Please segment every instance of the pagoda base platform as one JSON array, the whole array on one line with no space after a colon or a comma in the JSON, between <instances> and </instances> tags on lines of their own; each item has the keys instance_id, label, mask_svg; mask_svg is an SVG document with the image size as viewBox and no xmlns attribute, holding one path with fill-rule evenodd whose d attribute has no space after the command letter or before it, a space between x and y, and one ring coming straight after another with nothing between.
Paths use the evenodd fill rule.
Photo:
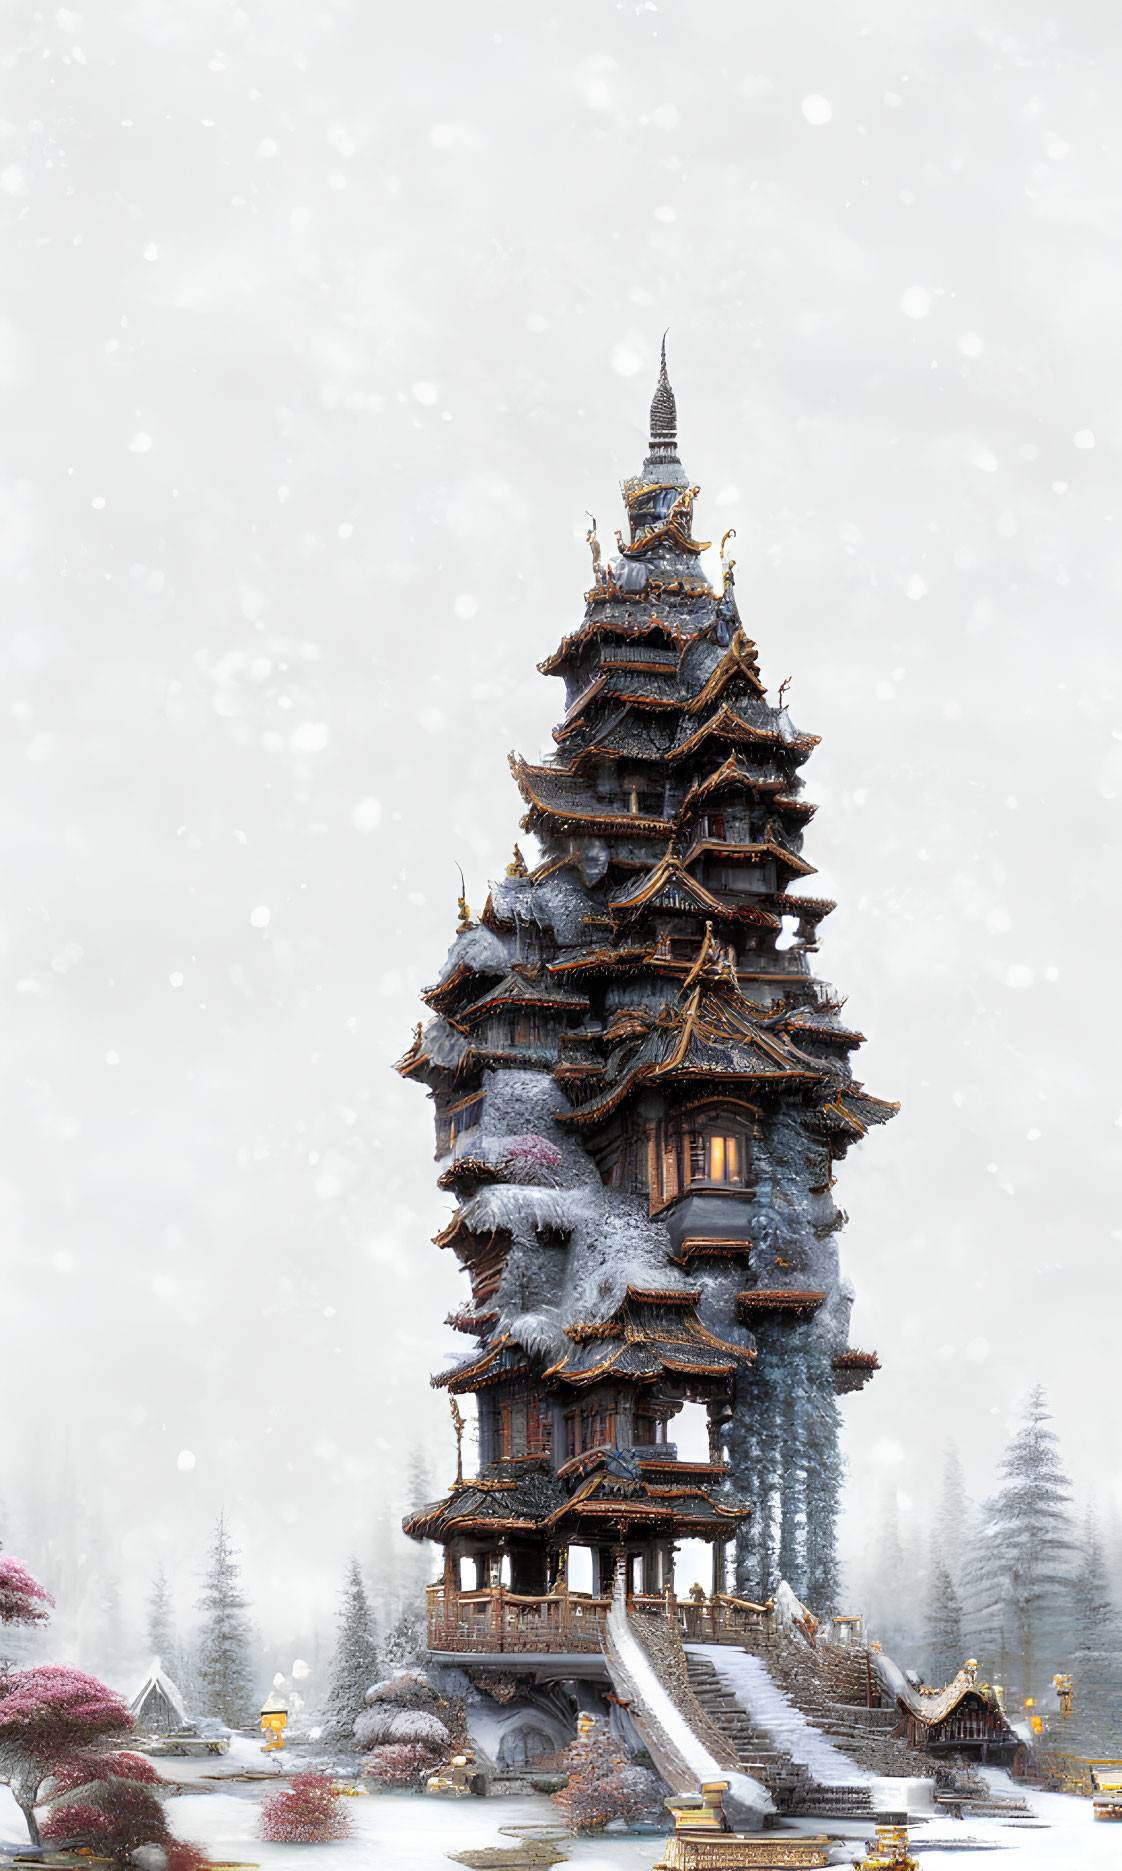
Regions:
<instances>
[{"instance_id":1,"label":"pagoda base platform","mask_svg":"<svg viewBox=\"0 0 1122 1871\"><path fill-rule=\"evenodd\" d=\"M498 1671L506 1675L531 1675L539 1682L577 1678L583 1678L607 1681L609 1676L606 1660L601 1653L591 1652L506 1651L484 1652L473 1650L442 1650L430 1649L427 1654L431 1664L439 1666Z\"/></svg>"}]
</instances>

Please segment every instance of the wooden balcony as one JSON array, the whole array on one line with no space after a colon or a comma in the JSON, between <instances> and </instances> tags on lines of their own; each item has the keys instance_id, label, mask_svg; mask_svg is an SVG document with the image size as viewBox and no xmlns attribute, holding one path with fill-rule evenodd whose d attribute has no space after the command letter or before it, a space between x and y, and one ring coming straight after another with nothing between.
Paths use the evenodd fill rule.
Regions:
<instances>
[{"instance_id":1,"label":"wooden balcony","mask_svg":"<svg viewBox=\"0 0 1122 1871\"><path fill-rule=\"evenodd\" d=\"M612 1600L562 1589L542 1596L523 1596L501 1586L471 1591L449 1591L441 1582L428 1587L428 1644L431 1651L485 1654L598 1654L601 1649L601 1630ZM664 1616L677 1624L684 1642L743 1644L749 1632L766 1632L770 1624L770 1608L726 1595L699 1601L677 1599L670 1590L662 1594L633 1594L627 1602L633 1611Z\"/></svg>"},{"instance_id":2,"label":"wooden balcony","mask_svg":"<svg viewBox=\"0 0 1122 1871\"><path fill-rule=\"evenodd\" d=\"M611 1601L578 1593L558 1592L540 1596L524 1596L501 1586L471 1591L448 1591L441 1582L428 1587L428 1641L430 1650L476 1653L600 1653L600 1630Z\"/></svg>"}]
</instances>

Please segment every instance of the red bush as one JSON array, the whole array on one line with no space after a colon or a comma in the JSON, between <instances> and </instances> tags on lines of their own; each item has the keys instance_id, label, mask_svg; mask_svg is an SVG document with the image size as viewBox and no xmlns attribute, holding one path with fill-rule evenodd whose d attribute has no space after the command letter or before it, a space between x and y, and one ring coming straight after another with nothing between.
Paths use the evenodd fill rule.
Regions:
<instances>
[{"instance_id":1,"label":"red bush","mask_svg":"<svg viewBox=\"0 0 1122 1871\"><path fill-rule=\"evenodd\" d=\"M351 1816L341 1805L342 1796L334 1790L331 1780L325 1773L309 1772L294 1777L289 1788L266 1801L260 1815L259 1834L263 1841L281 1843L318 1843L345 1838L351 1834Z\"/></svg>"},{"instance_id":2,"label":"red bush","mask_svg":"<svg viewBox=\"0 0 1122 1871\"><path fill-rule=\"evenodd\" d=\"M42 1839L73 1849L85 1848L119 1860L127 1859L133 1850L142 1845L155 1844L165 1846L170 1837L163 1810L158 1800L147 1788L133 1781L113 1779L91 1786L91 1799L56 1806L41 1827Z\"/></svg>"},{"instance_id":3,"label":"red bush","mask_svg":"<svg viewBox=\"0 0 1122 1871\"><path fill-rule=\"evenodd\" d=\"M166 1871L204 1871L210 1862L199 1848L191 1843L177 1840L173 1838L165 1845L167 1860Z\"/></svg>"},{"instance_id":4,"label":"red bush","mask_svg":"<svg viewBox=\"0 0 1122 1871\"><path fill-rule=\"evenodd\" d=\"M656 1775L632 1762L622 1745L613 1737L607 1724L597 1719L582 1717L578 1735L564 1760L569 1777L567 1786L553 1796L554 1803L564 1812L574 1833L600 1829L614 1819L632 1820L658 1808L661 1787Z\"/></svg>"},{"instance_id":5,"label":"red bush","mask_svg":"<svg viewBox=\"0 0 1122 1871\"><path fill-rule=\"evenodd\" d=\"M374 1748L367 1756L363 1768L363 1774L380 1785L390 1787L413 1786L429 1775L440 1762L440 1753L419 1743L392 1743Z\"/></svg>"}]
</instances>

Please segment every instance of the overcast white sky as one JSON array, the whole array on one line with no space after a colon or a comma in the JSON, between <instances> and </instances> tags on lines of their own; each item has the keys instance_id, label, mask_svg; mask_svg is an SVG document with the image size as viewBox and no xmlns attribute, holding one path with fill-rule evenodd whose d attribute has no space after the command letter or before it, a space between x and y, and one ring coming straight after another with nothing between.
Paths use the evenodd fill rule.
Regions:
<instances>
[{"instance_id":1,"label":"overcast white sky","mask_svg":"<svg viewBox=\"0 0 1122 1871\"><path fill-rule=\"evenodd\" d=\"M1087 0L870 0L755 7L729 0L341 4L341 0L98 0L97 6L8 11L0 88L3 651L3 1361L8 1435L0 1459L8 1541L65 1540L68 1488L100 1504L108 1546L136 1592L162 1554L189 1601L196 1553L220 1504L231 1514L264 1623L279 1634L323 1616L348 1549L369 1553L375 1504L419 1436L452 1474L445 1400L429 1390L459 1279L430 1241L449 1204L434 1188L428 1103L391 1073L451 935L461 862L474 905L508 859L520 809L505 754L545 746L561 692L533 667L581 618L588 508L611 538L621 476L637 469L663 326L703 537L736 525L739 602L771 687L790 675L793 717L824 740L808 771L816 890L839 898L819 959L866 1034L865 1081L904 1108L842 1171L843 1265L858 1287L853 1336L885 1369L847 1405L852 1548L887 1476L918 1502L950 1432L982 1489L1018 1392L1043 1376L1080 1480L1117 1497L1122 1479L1111 1398L1119 1304L1118 686L1122 49L1115 8Z\"/></svg>"}]
</instances>

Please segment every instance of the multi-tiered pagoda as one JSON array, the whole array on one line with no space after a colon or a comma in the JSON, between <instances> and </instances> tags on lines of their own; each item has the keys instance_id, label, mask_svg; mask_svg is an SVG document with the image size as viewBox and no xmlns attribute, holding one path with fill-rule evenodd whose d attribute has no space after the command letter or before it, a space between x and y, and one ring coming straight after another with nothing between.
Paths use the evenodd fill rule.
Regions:
<instances>
[{"instance_id":1,"label":"multi-tiered pagoda","mask_svg":"<svg viewBox=\"0 0 1122 1871\"><path fill-rule=\"evenodd\" d=\"M549 760L510 762L541 857L530 869L519 852L475 920L466 905L440 981L424 997L433 1012L398 1069L428 1087L435 1104L440 1182L458 1205L436 1242L456 1254L471 1280L471 1299L450 1320L475 1346L433 1382L478 1401L480 1472L405 1522L408 1533L444 1545L444 1644L455 1647L452 1600L475 1604L503 1578L518 1598L565 1599L568 1550L593 1550L593 1591L606 1592L620 1563L634 1592L666 1592L681 1539L704 1539L714 1548L713 1589L764 1600L783 1577L819 1613L834 1608L834 1527L839 1478L837 1394L863 1385L878 1361L847 1343L851 1290L839 1275L833 1169L850 1145L896 1110L862 1090L849 1061L862 1036L844 1022L835 992L812 973L820 923L834 905L809 893L802 769L816 743L767 692L740 617L723 541L721 589L709 585L692 525L697 489L681 465L664 350L643 471L622 485L629 528L607 564L591 532L594 579L581 625L540 667L565 681L566 705ZM709 1460L678 1460L674 1420L688 1402L708 1409Z\"/></svg>"}]
</instances>

